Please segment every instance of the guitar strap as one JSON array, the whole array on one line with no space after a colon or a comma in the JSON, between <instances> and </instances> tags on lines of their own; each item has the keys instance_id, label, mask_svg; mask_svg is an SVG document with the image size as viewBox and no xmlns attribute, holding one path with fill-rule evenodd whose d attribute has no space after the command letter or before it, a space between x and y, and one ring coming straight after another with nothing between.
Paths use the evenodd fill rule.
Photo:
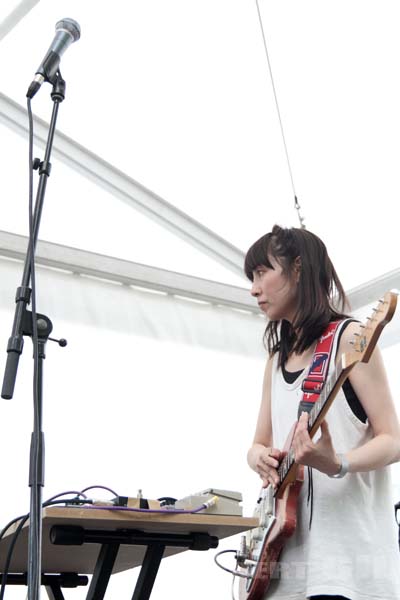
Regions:
<instances>
[{"instance_id":1,"label":"guitar strap","mask_svg":"<svg viewBox=\"0 0 400 600\"><path fill-rule=\"evenodd\" d=\"M298 420L303 411L309 412L317 401L325 383L329 370L335 336L338 327L342 321L336 321L330 323L320 338L318 340L314 352L311 365L307 375L302 384L303 398L299 403L298 412ZM308 489L307 506L311 501L309 523L309 529L311 528L313 513L313 483L312 468L307 466L308 472Z\"/></svg>"},{"instance_id":2,"label":"guitar strap","mask_svg":"<svg viewBox=\"0 0 400 600\"><path fill-rule=\"evenodd\" d=\"M318 340L313 356L311 365L307 375L302 384L303 397L299 404L298 413L298 419L303 411L310 412L318 398L324 386L328 374L329 368L335 336L338 327L342 321L336 321L330 323L322 335Z\"/></svg>"}]
</instances>

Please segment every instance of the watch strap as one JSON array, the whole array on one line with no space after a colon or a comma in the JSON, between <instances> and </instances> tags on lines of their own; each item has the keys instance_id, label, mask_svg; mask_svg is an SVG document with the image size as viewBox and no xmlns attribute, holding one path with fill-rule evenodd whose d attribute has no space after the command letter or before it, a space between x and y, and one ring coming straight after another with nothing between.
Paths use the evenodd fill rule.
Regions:
<instances>
[{"instance_id":1,"label":"watch strap","mask_svg":"<svg viewBox=\"0 0 400 600\"><path fill-rule=\"evenodd\" d=\"M337 454L338 457L341 462L341 465L338 473L328 476L332 478L338 478L336 479L342 478L348 473L349 469L349 463L347 459L344 454Z\"/></svg>"}]
</instances>

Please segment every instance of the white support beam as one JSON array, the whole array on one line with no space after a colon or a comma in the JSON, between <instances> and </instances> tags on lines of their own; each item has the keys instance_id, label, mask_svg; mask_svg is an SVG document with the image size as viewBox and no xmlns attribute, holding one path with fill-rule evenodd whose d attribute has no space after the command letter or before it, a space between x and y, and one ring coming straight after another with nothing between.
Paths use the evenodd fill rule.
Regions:
<instances>
[{"instance_id":1,"label":"white support beam","mask_svg":"<svg viewBox=\"0 0 400 600\"><path fill-rule=\"evenodd\" d=\"M0 23L0 41L16 26L35 5L38 4L39 0L21 0L14 8Z\"/></svg>"},{"instance_id":2,"label":"white support beam","mask_svg":"<svg viewBox=\"0 0 400 600\"><path fill-rule=\"evenodd\" d=\"M67 271L76 274L96 277L101 279L158 291L173 295L194 299L259 314L259 310L250 296L248 289L233 286L123 260L52 243L39 241L37 245L36 260L37 264ZM400 290L400 268L368 282L351 290L347 294L353 311L359 311L372 303L375 304L388 290ZM26 237L7 232L0 231L0 256L7 257L23 261L25 256L27 241ZM383 348L400 343L400 306L393 320L388 327L384 329L380 342Z\"/></svg>"},{"instance_id":3,"label":"white support beam","mask_svg":"<svg viewBox=\"0 0 400 600\"><path fill-rule=\"evenodd\" d=\"M229 285L127 261L52 243L39 241L37 245L36 256L36 264L64 270L77 274L86 275L127 285L131 285L198 300L255 313L259 313L259 309L251 298L248 290ZM0 230L0 255L23 261L25 257L27 242L27 237L6 232Z\"/></svg>"},{"instance_id":4,"label":"white support beam","mask_svg":"<svg viewBox=\"0 0 400 600\"><path fill-rule=\"evenodd\" d=\"M400 293L400 269L397 269L384 274L365 284L363 284L348 291L347 293L352 310L357 310L371 303L377 302L387 291L396 290Z\"/></svg>"},{"instance_id":5,"label":"white support beam","mask_svg":"<svg viewBox=\"0 0 400 600\"><path fill-rule=\"evenodd\" d=\"M137 182L110 164L62 133L56 132L53 145L54 155L70 167L114 195L146 215L174 233L236 274L243 276L243 266L244 256L243 252L195 220ZM0 122L9 127L25 138L28 134L28 122L26 110L21 106L0 92ZM34 142L43 148L47 142L48 125L44 120L34 116Z\"/></svg>"},{"instance_id":6,"label":"white support beam","mask_svg":"<svg viewBox=\"0 0 400 600\"><path fill-rule=\"evenodd\" d=\"M376 306L379 299L383 297L386 292L393 291L400 293L400 269L397 269L384 274L368 282L350 290L347 294L352 310L362 312L359 310L370 305ZM381 348L389 347L400 343L400 297L399 297L397 309L393 319L383 331L379 341Z\"/></svg>"}]
</instances>

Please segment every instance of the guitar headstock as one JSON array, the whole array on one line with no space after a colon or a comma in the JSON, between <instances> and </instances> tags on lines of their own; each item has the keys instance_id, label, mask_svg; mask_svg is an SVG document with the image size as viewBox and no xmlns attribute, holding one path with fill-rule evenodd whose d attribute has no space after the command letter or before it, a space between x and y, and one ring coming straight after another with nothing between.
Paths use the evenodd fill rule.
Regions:
<instances>
[{"instance_id":1,"label":"guitar headstock","mask_svg":"<svg viewBox=\"0 0 400 600\"><path fill-rule=\"evenodd\" d=\"M354 352L349 353L344 356L345 367L355 362L368 362L383 329L392 318L396 309L397 303L397 295L393 292L387 292L382 299L380 299L377 305L373 310L371 315L364 324L360 325L359 332L355 334L354 340L351 342L354 348Z\"/></svg>"}]
</instances>

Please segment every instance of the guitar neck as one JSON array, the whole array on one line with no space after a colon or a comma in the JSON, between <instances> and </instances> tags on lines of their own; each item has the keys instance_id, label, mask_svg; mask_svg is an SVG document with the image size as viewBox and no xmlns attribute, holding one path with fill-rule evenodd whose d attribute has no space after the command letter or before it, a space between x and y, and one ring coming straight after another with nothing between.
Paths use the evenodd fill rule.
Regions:
<instances>
[{"instance_id":1,"label":"guitar neck","mask_svg":"<svg viewBox=\"0 0 400 600\"><path fill-rule=\"evenodd\" d=\"M341 362L338 362L332 375L328 378L318 399L315 403L309 414L309 419L308 430L311 438L314 436L341 387L356 363L355 362L345 367L342 366ZM296 476L296 469L297 465L295 461L294 453L291 447L278 467L278 472L280 479L280 483L275 491L275 495L282 492L287 485L295 480Z\"/></svg>"},{"instance_id":2,"label":"guitar neck","mask_svg":"<svg viewBox=\"0 0 400 600\"><path fill-rule=\"evenodd\" d=\"M338 392L347 378L350 372L356 363L354 363L344 369L340 362L336 365L334 373L328 378L318 399L315 403L309 414L309 423L308 428L311 439L314 436L325 416Z\"/></svg>"}]
</instances>

